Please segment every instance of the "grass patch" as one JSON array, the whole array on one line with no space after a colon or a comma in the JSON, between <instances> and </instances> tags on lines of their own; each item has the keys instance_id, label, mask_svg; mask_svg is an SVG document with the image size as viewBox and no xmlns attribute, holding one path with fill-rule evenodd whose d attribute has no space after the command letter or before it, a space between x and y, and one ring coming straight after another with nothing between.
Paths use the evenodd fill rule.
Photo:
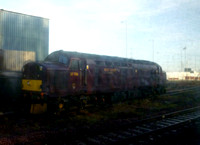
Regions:
<instances>
[{"instance_id":1,"label":"grass patch","mask_svg":"<svg viewBox=\"0 0 200 145\"><path fill-rule=\"evenodd\" d=\"M135 118L143 118L148 117L152 115L158 114L161 112L168 112L175 111L179 109L182 109L200 105L200 95L197 95L197 92L187 92L182 94L173 96L169 96L164 95L158 96L155 98L146 98L134 99L131 101L122 102L117 104L113 104L113 106L111 107L100 108L88 111L86 110L81 111L80 114L75 115L72 120L74 119L79 121L82 122L92 124L103 120L105 121L111 119L115 119L130 118L128 117ZM200 82L174 82L169 84L168 88L172 88L174 89L183 87L187 86L191 86L200 85Z\"/></svg>"}]
</instances>

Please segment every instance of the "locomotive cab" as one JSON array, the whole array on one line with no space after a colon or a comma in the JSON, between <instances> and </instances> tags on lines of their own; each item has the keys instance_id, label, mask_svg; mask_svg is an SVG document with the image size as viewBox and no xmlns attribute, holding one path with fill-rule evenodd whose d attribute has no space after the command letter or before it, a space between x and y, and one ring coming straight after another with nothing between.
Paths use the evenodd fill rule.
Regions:
<instances>
[{"instance_id":1,"label":"locomotive cab","mask_svg":"<svg viewBox=\"0 0 200 145\"><path fill-rule=\"evenodd\" d=\"M61 96L66 96L67 89L67 82L68 82L67 78L68 72L66 67L62 65L55 63L44 62L40 63L39 63L34 62L24 65L22 72L22 89L24 97L24 102L28 110L30 107L30 113L37 114L42 113L47 111L47 103L49 103L49 101L54 101L57 95Z\"/></svg>"},{"instance_id":2,"label":"locomotive cab","mask_svg":"<svg viewBox=\"0 0 200 145\"><path fill-rule=\"evenodd\" d=\"M46 72L44 66L43 66L39 63L31 63L31 62L25 65L24 66L22 70L22 84L23 98L23 102L26 107L26 111L30 109L30 113L39 112L37 113L42 113L46 111L47 106L45 102L46 99L44 93L45 89L44 88L45 82L44 78L45 80ZM37 106L31 104L37 104L38 100L42 100L43 101L43 105Z\"/></svg>"},{"instance_id":3,"label":"locomotive cab","mask_svg":"<svg viewBox=\"0 0 200 145\"><path fill-rule=\"evenodd\" d=\"M45 73L44 75L45 71L42 69L44 69L42 65L29 63L30 64L25 65L22 70L23 74L22 79L23 77L22 82L22 90L29 91L37 92L41 92L42 90L42 86L44 81L42 81L44 77Z\"/></svg>"}]
</instances>

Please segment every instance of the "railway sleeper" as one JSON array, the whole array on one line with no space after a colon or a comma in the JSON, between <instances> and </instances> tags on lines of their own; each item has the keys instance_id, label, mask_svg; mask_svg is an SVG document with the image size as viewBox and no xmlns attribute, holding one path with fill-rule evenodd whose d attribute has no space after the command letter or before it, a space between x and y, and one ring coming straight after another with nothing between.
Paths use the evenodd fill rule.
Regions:
<instances>
[{"instance_id":1,"label":"railway sleeper","mask_svg":"<svg viewBox=\"0 0 200 145\"><path fill-rule=\"evenodd\" d=\"M146 128L152 131L152 129L153 131L156 127L154 123L150 123L148 124L143 124L142 127Z\"/></svg>"},{"instance_id":2,"label":"railway sleeper","mask_svg":"<svg viewBox=\"0 0 200 145\"><path fill-rule=\"evenodd\" d=\"M102 135L98 135L99 138L102 139L105 144L108 144L112 142L115 142L117 140L114 140L106 136Z\"/></svg>"},{"instance_id":3,"label":"railway sleeper","mask_svg":"<svg viewBox=\"0 0 200 145\"><path fill-rule=\"evenodd\" d=\"M71 144L83 145L88 145L86 143L78 140L74 142Z\"/></svg>"},{"instance_id":4,"label":"railway sleeper","mask_svg":"<svg viewBox=\"0 0 200 145\"><path fill-rule=\"evenodd\" d=\"M171 118L176 120L178 120L176 121L183 122L189 120L193 117L189 116L185 117L187 116L179 116L175 118Z\"/></svg>"},{"instance_id":5,"label":"railway sleeper","mask_svg":"<svg viewBox=\"0 0 200 145\"><path fill-rule=\"evenodd\" d=\"M133 135L131 133L127 131L123 131L122 134L126 135L127 137L131 137Z\"/></svg>"},{"instance_id":6,"label":"railway sleeper","mask_svg":"<svg viewBox=\"0 0 200 145\"><path fill-rule=\"evenodd\" d=\"M142 126L136 126L136 128L141 130L145 132L146 133L151 132L153 130Z\"/></svg>"},{"instance_id":7,"label":"railway sleeper","mask_svg":"<svg viewBox=\"0 0 200 145\"><path fill-rule=\"evenodd\" d=\"M174 123L168 122L164 121L166 120L162 120L157 122L158 124L162 124L168 126L170 126Z\"/></svg>"},{"instance_id":8,"label":"railway sleeper","mask_svg":"<svg viewBox=\"0 0 200 145\"><path fill-rule=\"evenodd\" d=\"M184 122L182 120L175 118L171 118L172 121L179 123Z\"/></svg>"},{"instance_id":9,"label":"railway sleeper","mask_svg":"<svg viewBox=\"0 0 200 145\"><path fill-rule=\"evenodd\" d=\"M118 139L122 140L127 138L127 134L126 136L123 132L118 132L117 135L118 133L117 138L120 138Z\"/></svg>"},{"instance_id":10,"label":"railway sleeper","mask_svg":"<svg viewBox=\"0 0 200 145\"><path fill-rule=\"evenodd\" d=\"M181 116L177 118L181 119L179 120L183 120L183 122L188 121L186 120L191 120L191 116Z\"/></svg>"},{"instance_id":11,"label":"railway sleeper","mask_svg":"<svg viewBox=\"0 0 200 145\"><path fill-rule=\"evenodd\" d=\"M88 139L87 137L88 142L94 144L101 144L101 141L98 140L98 138L93 138L89 137Z\"/></svg>"},{"instance_id":12,"label":"railway sleeper","mask_svg":"<svg viewBox=\"0 0 200 145\"><path fill-rule=\"evenodd\" d=\"M171 126L171 124L162 122L158 122L157 121L156 126L162 127L160 129L166 128L170 126Z\"/></svg>"},{"instance_id":13,"label":"railway sleeper","mask_svg":"<svg viewBox=\"0 0 200 145\"><path fill-rule=\"evenodd\" d=\"M97 136L103 139L105 139L104 142L104 143L109 144L117 143L117 144L124 140L130 139L131 138L137 136L134 132L134 135L132 132L125 130L127 131L122 131L115 133L109 133L105 136L106 135L101 135Z\"/></svg>"},{"instance_id":14,"label":"railway sleeper","mask_svg":"<svg viewBox=\"0 0 200 145\"><path fill-rule=\"evenodd\" d=\"M123 143L124 140L133 140L138 139L143 136L149 135L150 132L158 132L166 130L172 129L178 125L180 124L180 125L193 119L196 119L200 117L199 113L190 113L192 114L183 115L175 117L169 118L165 118L165 119L154 122L151 122L143 124L136 126L133 128L128 128L127 130L115 132L108 133L104 135L98 135L98 136L93 138L93 143L96 144L115 144ZM96 142L98 143L95 143Z\"/></svg>"},{"instance_id":15,"label":"railway sleeper","mask_svg":"<svg viewBox=\"0 0 200 145\"><path fill-rule=\"evenodd\" d=\"M184 122L182 121L178 121L178 122L171 119L167 119L163 120L167 123L169 123L174 124L172 125L179 124L180 122Z\"/></svg>"},{"instance_id":16,"label":"railway sleeper","mask_svg":"<svg viewBox=\"0 0 200 145\"><path fill-rule=\"evenodd\" d=\"M155 122L151 123L153 122L145 124L142 126L147 127L153 130L158 130L162 128L163 128L164 125L160 126L158 126Z\"/></svg>"},{"instance_id":17,"label":"railway sleeper","mask_svg":"<svg viewBox=\"0 0 200 145\"><path fill-rule=\"evenodd\" d=\"M136 128L132 129L128 129L128 131L132 132L133 137L134 136L137 136L143 134L143 131L142 131L138 129L134 129Z\"/></svg>"},{"instance_id":18,"label":"railway sleeper","mask_svg":"<svg viewBox=\"0 0 200 145\"><path fill-rule=\"evenodd\" d=\"M114 139L114 143L115 142L119 141L126 138L122 135L118 133L120 132L117 133L108 133L107 135L110 139L111 137L113 141Z\"/></svg>"}]
</instances>

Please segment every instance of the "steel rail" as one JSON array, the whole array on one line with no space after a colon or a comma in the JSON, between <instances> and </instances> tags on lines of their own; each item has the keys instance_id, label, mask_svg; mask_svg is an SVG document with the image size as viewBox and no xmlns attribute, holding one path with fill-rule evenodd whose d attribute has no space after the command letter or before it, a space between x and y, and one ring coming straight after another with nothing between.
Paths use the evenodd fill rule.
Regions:
<instances>
[{"instance_id":1,"label":"steel rail","mask_svg":"<svg viewBox=\"0 0 200 145\"><path fill-rule=\"evenodd\" d=\"M127 126L123 128L119 128L117 131L116 129L112 131L93 135L90 134L88 137L85 133L84 138L80 139L73 143L74 144L83 144L81 145L88 144L121 144L126 141L135 140L145 135L147 135L161 131L161 132L167 130L180 126L200 118L200 106L197 107L191 108L183 110L165 114L147 119L136 122L131 123Z\"/></svg>"},{"instance_id":2,"label":"steel rail","mask_svg":"<svg viewBox=\"0 0 200 145\"><path fill-rule=\"evenodd\" d=\"M167 91L166 94L160 95L162 96L171 95L175 95L184 93L194 91L199 91L200 87L200 86L197 86L193 87L186 88L175 90Z\"/></svg>"}]
</instances>

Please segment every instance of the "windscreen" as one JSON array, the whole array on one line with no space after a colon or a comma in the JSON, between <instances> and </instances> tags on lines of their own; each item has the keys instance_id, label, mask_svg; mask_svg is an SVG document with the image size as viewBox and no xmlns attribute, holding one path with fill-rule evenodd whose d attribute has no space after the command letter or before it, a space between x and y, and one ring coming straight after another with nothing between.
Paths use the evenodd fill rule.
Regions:
<instances>
[{"instance_id":1,"label":"windscreen","mask_svg":"<svg viewBox=\"0 0 200 145\"><path fill-rule=\"evenodd\" d=\"M62 54L60 54L56 52L53 53L49 55L45 58L45 61L53 62L57 62L67 65L69 64L69 58L66 56Z\"/></svg>"},{"instance_id":2,"label":"windscreen","mask_svg":"<svg viewBox=\"0 0 200 145\"><path fill-rule=\"evenodd\" d=\"M43 72L44 74L43 70L44 72L43 66L39 65L40 64L36 64L30 63L32 64L28 64L24 66L22 71L23 75L22 77L25 79L30 79L41 80L42 78Z\"/></svg>"}]
</instances>

